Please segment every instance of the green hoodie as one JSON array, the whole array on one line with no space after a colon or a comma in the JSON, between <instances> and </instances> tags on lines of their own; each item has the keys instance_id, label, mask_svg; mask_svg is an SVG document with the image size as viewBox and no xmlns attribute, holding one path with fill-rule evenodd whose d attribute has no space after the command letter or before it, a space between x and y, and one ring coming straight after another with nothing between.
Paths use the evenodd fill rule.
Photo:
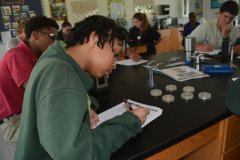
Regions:
<instances>
[{"instance_id":1,"label":"green hoodie","mask_svg":"<svg viewBox=\"0 0 240 160\"><path fill-rule=\"evenodd\" d=\"M227 99L227 103L226 103L229 110L234 113L238 115L240 115L240 78L237 80L236 80L230 88L228 92Z\"/></svg>"},{"instance_id":2,"label":"green hoodie","mask_svg":"<svg viewBox=\"0 0 240 160\"><path fill-rule=\"evenodd\" d=\"M77 63L67 54L57 41L47 49L41 57L33 70L27 85L24 98L23 107L23 111L21 116L19 137L16 150L15 160L35 160L39 159L44 160L52 159L61 160L106 160L110 158L111 154L119 148L130 138L141 132L141 124L139 119L129 111L103 123L94 129L90 128L87 93L92 87L93 81L89 74L83 71Z\"/></svg>"}]
</instances>

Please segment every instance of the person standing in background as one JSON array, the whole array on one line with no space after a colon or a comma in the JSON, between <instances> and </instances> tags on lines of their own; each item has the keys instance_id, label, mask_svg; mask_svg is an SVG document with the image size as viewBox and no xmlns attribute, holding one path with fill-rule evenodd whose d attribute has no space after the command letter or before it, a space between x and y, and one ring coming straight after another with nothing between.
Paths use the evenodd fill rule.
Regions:
<instances>
[{"instance_id":1,"label":"person standing in background","mask_svg":"<svg viewBox=\"0 0 240 160\"><path fill-rule=\"evenodd\" d=\"M194 12L190 12L192 13L189 13L189 22L184 25L184 32L183 36L185 37L189 35L200 23L196 21L196 14Z\"/></svg>"},{"instance_id":2,"label":"person standing in background","mask_svg":"<svg viewBox=\"0 0 240 160\"><path fill-rule=\"evenodd\" d=\"M7 51L12 48L16 47L21 41L26 40L25 29L26 24L28 20L24 19L23 20L19 20L18 23L18 27L16 31L17 35L16 37L9 39L6 43L6 51Z\"/></svg>"},{"instance_id":3,"label":"person standing in background","mask_svg":"<svg viewBox=\"0 0 240 160\"><path fill-rule=\"evenodd\" d=\"M196 50L198 51L202 51L204 52L211 51L214 49L221 49L223 40L224 41L230 41L235 42L236 40L240 35L238 28L232 25L234 18L238 15L239 11L239 4L234 1L225 1L220 8L218 16L216 19L210 21L206 21L206 22L198 26L189 36L194 37L196 37L196 43L197 41ZM236 53L240 53L240 48L235 50Z\"/></svg>"},{"instance_id":4,"label":"person standing in background","mask_svg":"<svg viewBox=\"0 0 240 160\"><path fill-rule=\"evenodd\" d=\"M133 16L133 20L132 20L134 25L129 31L129 45L130 47L134 47L140 45L146 44L147 46L147 55L151 55L156 54L156 50L155 46L160 40L161 36L159 32L152 27L151 26L145 13L135 13Z\"/></svg>"},{"instance_id":5,"label":"person standing in background","mask_svg":"<svg viewBox=\"0 0 240 160\"><path fill-rule=\"evenodd\" d=\"M190 12L189 15L189 22L184 25L183 36L183 43L182 43L184 47L184 38L190 34L191 34L191 33L200 23L196 21L196 14L194 12Z\"/></svg>"},{"instance_id":6,"label":"person standing in background","mask_svg":"<svg viewBox=\"0 0 240 160\"><path fill-rule=\"evenodd\" d=\"M70 33L72 27L71 23L66 20L68 19L65 19L61 26L61 30L59 31L58 32L57 40L61 40L65 42L65 44Z\"/></svg>"},{"instance_id":7,"label":"person standing in background","mask_svg":"<svg viewBox=\"0 0 240 160\"><path fill-rule=\"evenodd\" d=\"M11 49L5 54L0 62L0 126L5 140L11 142L16 142L18 137L20 115L22 111L22 107L24 92L30 76L32 70L34 66L38 59L47 48L51 44L55 41L57 33L58 28L58 24L53 20L44 16L37 16L31 18L26 24L25 28L26 40L24 40L18 45L16 47Z\"/></svg>"}]
</instances>

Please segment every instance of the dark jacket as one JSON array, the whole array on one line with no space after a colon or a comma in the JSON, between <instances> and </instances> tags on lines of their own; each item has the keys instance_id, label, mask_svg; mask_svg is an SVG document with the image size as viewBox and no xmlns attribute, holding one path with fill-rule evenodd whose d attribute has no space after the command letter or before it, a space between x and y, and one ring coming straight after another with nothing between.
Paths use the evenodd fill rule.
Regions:
<instances>
[{"instance_id":1,"label":"dark jacket","mask_svg":"<svg viewBox=\"0 0 240 160\"><path fill-rule=\"evenodd\" d=\"M145 44L147 45L147 54L156 54L156 50L154 41L158 41L159 40L161 35L160 34L158 31L152 28L151 28L148 30L142 35L140 35L140 30L136 27L131 27L129 31L129 43L130 47L132 47Z\"/></svg>"}]
</instances>

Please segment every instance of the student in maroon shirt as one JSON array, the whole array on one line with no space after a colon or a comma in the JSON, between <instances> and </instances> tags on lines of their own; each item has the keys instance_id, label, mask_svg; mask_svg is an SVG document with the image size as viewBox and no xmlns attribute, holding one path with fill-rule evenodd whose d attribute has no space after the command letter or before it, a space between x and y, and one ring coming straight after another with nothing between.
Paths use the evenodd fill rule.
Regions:
<instances>
[{"instance_id":1,"label":"student in maroon shirt","mask_svg":"<svg viewBox=\"0 0 240 160\"><path fill-rule=\"evenodd\" d=\"M26 36L26 40L22 42L14 48L10 49L4 56L0 62L0 119L0 126L6 141L15 142L17 141L19 126L20 114L22 110L22 106L24 91L26 86L32 70L38 59L41 55L48 47L51 44L55 41L57 33L58 28L58 24L53 20L44 16L37 16L30 19L27 23L25 29Z\"/></svg>"}]
</instances>

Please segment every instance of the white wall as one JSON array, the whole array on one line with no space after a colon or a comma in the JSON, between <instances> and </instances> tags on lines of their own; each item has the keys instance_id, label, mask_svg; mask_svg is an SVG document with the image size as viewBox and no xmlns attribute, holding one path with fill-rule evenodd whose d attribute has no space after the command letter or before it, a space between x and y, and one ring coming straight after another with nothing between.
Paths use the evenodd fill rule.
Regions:
<instances>
[{"instance_id":1,"label":"white wall","mask_svg":"<svg viewBox=\"0 0 240 160\"><path fill-rule=\"evenodd\" d=\"M170 5L170 16L175 17L182 17L182 0L153 0L154 4L154 5L165 4ZM214 10L210 8L211 4L210 5L211 1L209 0L203 0L203 15L206 20L212 19L215 18L215 12L219 10L217 9ZM131 25L131 21L130 21L134 12L134 0L126 0L126 17L128 22L128 26ZM107 6L107 0L97 0L98 10L99 10L99 14L106 16L108 15ZM45 15L49 17L51 16L49 7L48 0L42 0L45 10ZM71 10L71 9L67 7L71 7L70 2L73 0L68 0L70 1L66 1L67 9L67 10ZM71 15L68 15L68 18L71 23L76 23L71 21ZM61 22L58 23L61 24Z\"/></svg>"},{"instance_id":2,"label":"white wall","mask_svg":"<svg viewBox=\"0 0 240 160\"><path fill-rule=\"evenodd\" d=\"M133 13L134 15L134 0L126 0L125 3L126 1L125 7L126 5L126 12L127 28L128 28L132 26L131 20L132 18ZM108 16L107 1L108 0L97 0L99 13L101 15Z\"/></svg>"},{"instance_id":3,"label":"white wall","mask_svg":"<svg viewBox=\"0 0 240 160\"><path fill-rule=\"evenodd\" d=\"M127 26L130 27L131 25L131 20L132 16L134 13L134 0L126 0L126 18L128 22ZM106 16L108 16L107 1L108 0L97 0L98 12L98 14ZM42 0L44 8L45 14L47 17L51 17L50 9L48 0ZM74 0L69 0L67 1L66 2L67 10L71 12L71 1L73 1ZM68 19L71 24L74 24L75 22L75 21L72 15L68 14ZM62 21L57 21L57 22L60 26L62 23ZM85 1L87 0L83 0L81 1Z\"/></svg>"},{"instance_id":4,"label":"white wall","mask_svg":"<svg viewBox=\"0 0 240 160\"><path fill-rule=\"evenodd\" d=\"M210 20L216 18L217 15L215 14L217 13L219 9L211 9L211 0L203 0L203 16L205 20Z\"/></svg>"},{"instance_id":5,"label":"white wall","mask_svg":"<svg viewBox=\"0 0 240 160\"><path fill-rule=\"evenodd\" d=\"M165 4L170 5L170 16L173 17L182 17L182 1L184 0L153 0L154 4L154 5ZM202 5L203 11L202 11L204 19L207 20L214 19L216 16L216 11L217 13L218 9L211 9L211 0L202 0L203 2L203 7ZM134 0L126 0L126 18L128 22L128 27L132 26L131 25L131 20L132 16L134 13ZM107 6L107 0L97 0L98 9L99 11L98 13L102 15L107 16L108 15ZM45 15L49 17L51 16L49 7L48 0L42 0L45 8ZM67 2L66 0L67 8L69 10L70 2L74 0L68 0ZM71 15L67 15L69 20L72 24L76 23L71 21ZM57 22L60 24L61 24L61 22ZM192 1L194 0L190 0L188 1ZM238 0L234 0L237 1L238 3Z\"/></svg>"}]
</instances>

